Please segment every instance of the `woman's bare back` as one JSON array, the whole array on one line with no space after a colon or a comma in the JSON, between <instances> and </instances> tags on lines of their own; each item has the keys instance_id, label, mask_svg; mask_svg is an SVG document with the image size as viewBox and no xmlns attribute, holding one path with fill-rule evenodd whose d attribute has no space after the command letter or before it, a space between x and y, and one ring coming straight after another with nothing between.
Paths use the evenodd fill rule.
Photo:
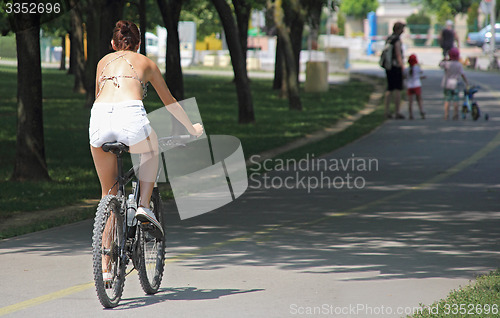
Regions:
<instances>
[{"instance_id":1,"label":"woman's bare back","mask_svg":"<svg viewBox=\"0 0 500 318\"><path fill-rule=\"evenodd\" d=\"M149 70L151 61L146 57L140 54L130 51L118 51L109 54L102 58L98 65L96 76L96 102L119 102L129 100L142 100L145 94L149 80L150 71Z\"/></svg>"}]
</instances>

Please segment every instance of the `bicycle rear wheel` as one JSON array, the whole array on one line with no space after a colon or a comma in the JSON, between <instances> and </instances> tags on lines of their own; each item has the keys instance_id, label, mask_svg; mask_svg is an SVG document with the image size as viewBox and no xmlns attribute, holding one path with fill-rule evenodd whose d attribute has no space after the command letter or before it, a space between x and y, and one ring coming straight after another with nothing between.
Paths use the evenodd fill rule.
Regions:
<instances>
[{"instance_id":1,"label":"bicycle rear wheel","mask_svg":"<svg viewBox=\"0 0 500 318\"><path fill-rule=\"evenodd\" d=\"M146 294L155 294L159 289L163 276L165 261L165 247L166 241L164 236L161 240L154 237L141 225L138 232L140 249L139 266L138 270L140 283L143 289ZM161 199L159 193L158 188L154 188L151 198L150 206L156 217L164 229L164 219L161 206Z\"/></svg>"},{"instance_id":2,"label":"bicycle rear wheel","mask_svg":"<svg viewBox=\"0 0 500 318\"><path fill-rule=\"evenodd\" d=\"M123 240L123 218L120 214L120 203L115 195L106 195L100 202L97 209L94 225L92 250L93 248L93 267L94 279L97 295L100 302L104 307L109 308L116 307L121 299L125 278L125 269L126 265L120 255L120 245ZM102 276L106 275L107 280Z\"/></svg>"}]
</instances>

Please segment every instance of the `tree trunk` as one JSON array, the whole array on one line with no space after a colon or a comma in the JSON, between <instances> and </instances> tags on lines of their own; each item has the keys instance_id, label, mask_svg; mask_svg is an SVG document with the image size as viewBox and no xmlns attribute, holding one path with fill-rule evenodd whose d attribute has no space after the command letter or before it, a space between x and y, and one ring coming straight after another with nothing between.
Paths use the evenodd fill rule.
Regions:
<instances>
[{"instance_id":1,"label":"tree trunk","mask_svg":"<svg viewBox=\"0 0 500 318\"><path fill-rule=\"evenodd\" d=\"M74 32L70 30L69 35L70 47L69 66L68 71L67 69L67 74L74 74L74 66L76 62L74 59L75 59L75 53L73 52L74 50L73 37L72 32Z\"/></svg>"},{"instance_id":2,"label":"tree trunk","mask_svg":"<svg viewBox=\"0 0 500 318\"><path fill-rule=\"evenodd\" d=\"M15 14L14 21L16 29L16 37L18 68L17 84L18 112L16 155L14 170L11 179L16 181L31 180L50 180L45 157L44 140L42 100L42 82L41 67L40 44L40 16L37 14Z\"/></svg>"},{"instance_id":3,"label":"tree trunk","mask_svg":"<svg viewBox=\"0 0 500 318\"><path fill-rule=\"evenodd\" d=\"M98 12L95 8L98 4L97 0L89 0L89 4L87 8L86 32L87 34L87 57L85 65L84 80L84 84L86 92L86 98L85 107L91 108L94 102L96 88L95 84L96 74L96 70L99 59L99 51L98 47L99 37L99 25Z\"/></svg>"},{"instance_id":4,"label":"tree trunk","mask_svg":"<svg viewBox=\"0 0 500 318\"><path fill-rule=\"evenodd\" d=\"M283 54L282 41L280 36L278 34L277 39L276 46L275 67L274 77L273 84L273 89L280 89L281 91L282 86L284 70L283 63L284 59Z\"/></svg>"},{"instance_id":5,"label":"tree trunk","mask_svg":"<svg viewBox=\"0 0 500 318\"><path fill-rule=\"evenodd\" d=\"M165 80L168 87L174 97L178 100L184 99L184 93L183 78L180 53L180 41L178 31L178 26L182 4L182 0L158 0L158 4L167 32L166 65Z\"/></svg>"},{"instance_id":6,"label":"tree trunk","mask_svg":"<svg viewBox=\"0 0 500 318\"><path fill-rule=\"evenodd\" d=\"M59 70L66 70L66 38L65 36L61 36L62 48L60 64Z\"/></svg>"},{"instance_id":7,"label":"tree trunk","mask_svg":"<svg viewBox=\"0 0 500 318\"><path fill-rule=\"evenodd\" d=\"M284 22L284 13L281 0L277 0L274 4L274 18L279 37L281 37L283 46L282 45L286 69L286 80L288 87L289 108L295 110L302 110L301 100L300 100L298 80L297 60L293 50L292 41L290 36L290 32Z\"/></svg>"},{"instance_id":8,"label":"tree trunk","mask_svg":"<svg viewBox=\"0 0 500 318\"><path fill-rule=\"evenodd\" d=\"M98 62L101 58L112 51L111 42L112 36L112 32L117 21L122 18L123 12L124 0L94 0L89 2L87 9L87 60L85 68L85 88L87 92L85 107L91 108L95 99L95 86L96 70Z\"/></svg>"},{"instance_id":9,"label":"tree trunk","mask_svg":"<svg viewBox=\"0 0 500 318\"><path fill-rule=\"evenodd\" d=\"M76 0L70 0L70 4L73 9L70 12L71 16L70 59L70 67L74 75L75 75L73 92L83 94L86 92L84 83L85 67L85 56L83 44L83 39L84 35L82 15L80 5L76 4Z\"/></svg>"},{"instance_id":10,"label":"tree trunk","mask_svg":"<svg viewBox=\"0 0 500 318\"><path fill-rule=\"evenodd\" d=\"M319 0L309 2L308 15L308 23L311 29L310 36L310 41L312 50L317 50L318 44L319 30L321 22L321 16L323 8L326 4L325 1Z\"/></svg>"},{"instance_id":11,"label":"tree trunk","mask_svg":"<svg viewBox=\"0 0 500 318\"><path fill-rule=\"evenodd\" d=\"M251 6L247 0L232 0L233 6L234 6L237 23L239 38L243 55L245 59L246 64L246 60L248 48L248 30L249 22L251 11Z\"/></svg>"},{"instance_id":12,"label":"tree trunk","mask_svg":"<svg viewBox=\"0 0 500 318\"><path fill-rule=\"evenodd\" d=\"M180 47L180 42L178 30L178 26L180 17L180 13L182 6L182 0L158 0L158 4L167 32L166 64L165 81L175 99L179 101L184 99L184 93L183 76L181 64ZM187 132L186 128L172 116L172 135L179 135L186 134Z\"/></svg>"},{"instance_id":13,"label":"tree trunk","mask_svg":"<svg viewBox=\"0 0 500 318\"><path fill-rule=\"evenodd\" d=\"M302 47L302 38L304 27L304 20L300 18L296 13L293 18L293 19L289 28L290 30L290 38L292 47L295 66L296 72L296 79L297 85L299 85L300 61L300 54Z\"/></svg>"},{"instance_id":14,"label":"tree trunk","mask_svg":"<svg viewBox=\"0 0 500 318\"><path fill-rule=\"evenodd\" d=\"M242 51L238 29L235 22L231 8L225 0L212 0L221 20L224 29L229 50L235 78L236 89L238 98L239 115L238 122L241 123L248 123L255 122L252 97L251 93L249 80L247 74L246 63L246 59Z\"/></svg>"},{"instance_id":15,"label":"tree trunk","mask_svg":"<svg viewBox=\"0 0 500 318\"><path fill-rule=\"evenodd\" d=\"M100 21L100 27L99 50L99 59L103 57L107 54L113 51L111 44L112 34L113 36L113 30L118 20L122 19L123 15L123 8L126 0L102 0L98 2L101 3L101 9L99 13Z\"/></svg>"},{"instance_id":16,"label":"tree trunk","mask_svg":"<svg viewBox=\"0 0 500 318\"><path fill-rule=\"evenodd\" d=\"M146 35L145 37L146 31L147 22L146 9L146 0L140 0L139 3L139 17L140 21L139 21L141 33L141 38L140 53L146 56L147 55L146 48Z\"/></svg>"},{"instance_id":17,"label":"tree trunk","mask_svg":"<svg viewBox=\"0 0 500 318\"><path fill-rule=\"evenodd\" d=\"M283 18L285 26L289 33L292 46L295 63L296 73L297 77L296 80L299 84L300 62L300 54L302 47L302 38L304 27L305 22L305 18L302 5L300 1L295 0L295 1L286 2L282 5L284 13L284 17Z\"/></svg>"}]
</instances>

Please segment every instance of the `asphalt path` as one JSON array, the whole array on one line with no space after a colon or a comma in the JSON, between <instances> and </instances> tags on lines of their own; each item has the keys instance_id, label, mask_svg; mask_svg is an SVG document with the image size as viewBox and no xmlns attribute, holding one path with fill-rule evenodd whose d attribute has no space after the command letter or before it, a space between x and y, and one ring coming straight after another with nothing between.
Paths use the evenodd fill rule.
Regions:
<instances>
[{"instance_id":1,"label":"asphalt path","mask_svg":"<svg viewBox=\"0 0 500 318\"><path fill-rule=\"evenodd\" d=\"M121 306L105 311L97 300L92 281L91 244L92 220L0 241L0 315L7 317L301 317L321 316L342 317L400 317L418 308L420 303L429 304L446 296L451 290L467 284L478 275L497 268L500 263L500 213L498 209L500 186L500 111L498 107L500 84L497 74L469 72L470 81L483 85L477 97L482 110L490 115L490 120L444 121L439 70L427 70L423 90L427 120L390 120L369 135L316 161L289 163L288 169L263 174L251 171L248 191L237 200L216 211L183 221L179 220L172 202L167 203L167 257L165 275L160 292L153 296L144 296L134 272L127 277ZM355 65L356 71L382 75L380 69L365 65ZM319 159L311 153L308 158Z\"/></svg>"}]
</instances>

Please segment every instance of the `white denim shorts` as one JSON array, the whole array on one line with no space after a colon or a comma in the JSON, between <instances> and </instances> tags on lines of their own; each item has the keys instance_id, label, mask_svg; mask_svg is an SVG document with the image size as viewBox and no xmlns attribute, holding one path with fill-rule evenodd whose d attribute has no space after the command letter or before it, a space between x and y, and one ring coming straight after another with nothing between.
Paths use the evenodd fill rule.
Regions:
<instances>
[{"instance_id":1,"label":"white denim shorts","mask_svg":"<svg viewBox=\"0 0 500 318\"><path fill-rule=\"evenodd\" d=\"M143 105L142 100L131 100L127 101L114 103L94 103L91 112L89 127L89 136L90 144L94 147L101 147L104 143L117 141L125 144L129 146L144 140L149 136L152 130Z\"/></svg>"}]
</instances>

